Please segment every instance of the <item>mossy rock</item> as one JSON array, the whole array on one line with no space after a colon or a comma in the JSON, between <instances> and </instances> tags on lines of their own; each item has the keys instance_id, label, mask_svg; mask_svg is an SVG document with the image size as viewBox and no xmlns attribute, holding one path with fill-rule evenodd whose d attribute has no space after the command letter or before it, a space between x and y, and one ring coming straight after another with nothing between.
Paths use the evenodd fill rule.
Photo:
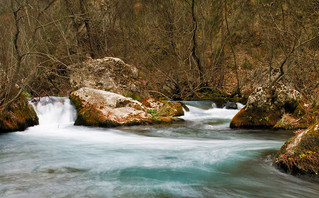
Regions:
<instances>
[{"instance_id":1,"label":"mossy rock","mask_svg":"<svg viewBox=\"0 0 319 198\"><path fill-rule=\"evenodd\" d=\"M304 119L300 118L297 118L292 115L288 114L284 114L280 120L278 121L274 127L274 129L292 130L303 129L307 128L308 124L306 123Z\"/></svg>"},{"instance_id":2,"label":"mossy rock","mask_svg":"<svg viewBox=\"0 0 319 198\"><path fill-rule=\"evenodd\" d=\"M156 99L148 97L143 100L142 103L145 107L149 109L149 111L151 114L155 114L158 116L166 117L173 116L184 116L183 105L181 102L173 102L163 101Z\"/></svg>"},{"instance_id":3,"label":"mossy rock","mask_svg":"<svg viewBox=\"0 0 319 198\"><path fill-rule=\"evenodd\" d=\"M183 108L181 104L177 102L169 102L165 104L164 105L164 106L158 110L158 114L161 116L183 116L184 114Z\"/></svg>"},{"instance_id":4,"label":"mossy rock","mask_svg":"<svg viewBox=\"0 0 319 198\"><path fill-rule=\"evenodd\" d=\"M271 128L275 126L285 113L293 113L301 102L303 98L301 94L297 91L282 84L279 84L274 87L260 87L256 88L254 92L249 96L247 103L243 109L233 118L230 124L230 128Z\"/></svg>"},{"instance_id":5,"label":"mossy rock","mask_svg":"<svg viewBox=\"0 0 319 198\"><path fill-rule=\"evenodd\" d=\"M318 176L319 172L319 121L305 130L301 130L297 131L295 136L289 139L281 148L278 154L278 158L277 158L275 163L282 169L287 172L294 175L300 174L313 175Z\"/></svg>"},{"instance_id":6,"label":"mossy rock","mask_svg":"<svg viewBox=\"0 0 319 198\"><path fill-rule=\"evenodd\" d=\"M29 103L26 97L26 94L22 92L17 99L9 105L6 109L1 112L0 113L0 132L7 132L22 131L26 129L27 127L37 125L39 124L39 120L37 115L33 107ZM19 90L14 90L17 91Z\"/></svg>"},{"instance_id":7,"label":"mossy rock","mask_svg":"<svg viewBox=\"0 0 319 198\"><path fill-rule=\"evenodd\" d=\"M281 116L282 115L278 112L268 112L256 111L241 109L234 117L231 121L230 126L232 128L271 128L280 120Z\"/></svg>"}]
</instances>

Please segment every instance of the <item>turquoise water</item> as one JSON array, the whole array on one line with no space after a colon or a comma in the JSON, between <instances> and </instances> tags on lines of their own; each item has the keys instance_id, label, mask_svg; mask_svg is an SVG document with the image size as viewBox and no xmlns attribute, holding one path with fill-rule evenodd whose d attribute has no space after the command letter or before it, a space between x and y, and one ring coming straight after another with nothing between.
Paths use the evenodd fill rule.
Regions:
<instances>
[{"instance_id":1,"label":"turquoise water","mask_svg":"<svg viewBox=\"0 0 319 198\"><path fill-rule=\"evenodd\" d=\"M319 182L308 178L295 177L281 172L272 165L275 154L287 139L292 136L292 132L256 130L232 130L228 127L230 120L238 111L206 107L208 103L193 102L187 103L191 111L184 116L185 122L171 125L141 126L108 129L73 126L75 112L67 99L54 98L46 102L42 101L37 106L37 111L40 118L40 126L30 127L27 131L5 134L0 136L0 197L319 197Z\"/></svg>"}]
</instances>

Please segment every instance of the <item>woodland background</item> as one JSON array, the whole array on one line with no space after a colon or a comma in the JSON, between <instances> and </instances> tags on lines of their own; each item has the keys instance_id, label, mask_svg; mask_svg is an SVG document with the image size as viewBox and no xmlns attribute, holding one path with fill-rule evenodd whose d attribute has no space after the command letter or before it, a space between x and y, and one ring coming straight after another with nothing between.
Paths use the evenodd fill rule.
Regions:
<instances>
[{"instance_id":1,"label":"woodland background","mask_svg":"<svg viewBox=\"0 0 319 198\"><path fill-rule=\"evenodd\" d=\"M17 85L32 96L59 95L67 95L70 90L69 75L69 66L91 58L95 59L107 56L119 57L129 64L135 65L140 71L140 79L148 90L162 93L174 99L192 99L209 98L217 95L248 96L256 86L273 85L282 81L300 91L309 101L319 89L319 0L151 0L0 0L0 105L1 109L15 99L17 93L13 91Z\"/></svg>"}]
</instances>

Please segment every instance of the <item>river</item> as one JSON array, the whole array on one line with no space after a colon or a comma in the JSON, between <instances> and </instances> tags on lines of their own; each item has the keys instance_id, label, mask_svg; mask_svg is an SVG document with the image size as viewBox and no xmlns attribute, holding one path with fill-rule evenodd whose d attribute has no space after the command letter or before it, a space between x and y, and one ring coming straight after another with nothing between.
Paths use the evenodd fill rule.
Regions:
<instances>
[{"instance_id":1,"label":"river","mask_svg":"<svg viewBox=\"0 0 319 198\"><path fill-rule=\"evenodd\" d=\"M190 109L183 117L185 122L168 125L140 126L122 127L108 129L77 126L73 125L76 115L75 109L67 98L42 98L36 106L36 110L40 120L40 125L29 128L25 131L0 135L0 197L122 197L288 197L307 197L311 198L319 196L319 182L310 178L295 177L284 173L277 169L272 163L276 153L284 143L294 133L287 131L253 130L230 130L229 125L230 120L240 110L231 110L216 108L211 102L185 102Z\"/></svg>"}]
</instances>

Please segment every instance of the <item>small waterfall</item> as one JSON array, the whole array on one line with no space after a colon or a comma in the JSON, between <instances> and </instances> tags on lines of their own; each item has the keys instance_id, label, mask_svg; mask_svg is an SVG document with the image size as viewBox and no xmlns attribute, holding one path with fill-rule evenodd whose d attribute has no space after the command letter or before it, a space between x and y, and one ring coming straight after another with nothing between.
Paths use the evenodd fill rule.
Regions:
<instances>
[{"instance_id":1,"label":"small waterfall","mask_svg":"<svg viewBox=\"0 0 319 198\"><path fill-rule=\"evenodd\" d=\"M39 118L39 125L47 125L59 127L63 125L70 125L74 123L77 115L76 112L75 108L70 102L69 98L65 97L41 97L38 101L32 102L31 103L34 107L37 114Z\"/></svg>"},{"instance_id":2,"label":"small waterfall","mask_svg":"<svg viewBox=\"0 0 319 198\"><path fill-rule=\"evenodd\" d=\"M239 111L243 106L242 104L238 103L237 104L237 109L233 109L219 108L216 107L216 104L210 101L185 101L184 103L187 105L190 111L189 112L185 112L185 114L182 118L186 120L197 120L216 119L220 119L231 120Z\"/></svg>"}]
</instances>

